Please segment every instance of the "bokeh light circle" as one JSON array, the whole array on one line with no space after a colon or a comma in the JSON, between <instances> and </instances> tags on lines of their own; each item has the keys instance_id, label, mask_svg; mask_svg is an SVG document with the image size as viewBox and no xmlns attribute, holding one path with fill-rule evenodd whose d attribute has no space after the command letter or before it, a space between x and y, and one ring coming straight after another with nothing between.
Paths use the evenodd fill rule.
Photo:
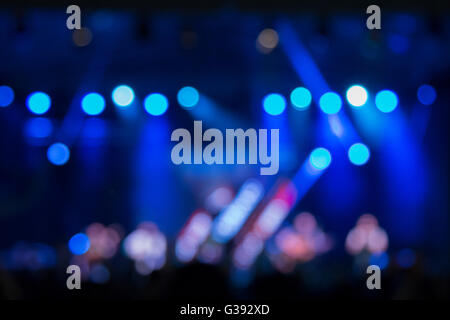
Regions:
<instances>
[{"instance_id":1,"label":"bokeh light circle","mask_svg":"<svg viewBox=\"0 0 450 320\"><path fill-rule=\"evenodd\" d=\"M281 95L276 93L272 93L267 95L266 95L263 100L263 107L266 113L270 115L279 115L284 112L284 111L286 107L286 99Z\"/></svg>"}]
</instances>

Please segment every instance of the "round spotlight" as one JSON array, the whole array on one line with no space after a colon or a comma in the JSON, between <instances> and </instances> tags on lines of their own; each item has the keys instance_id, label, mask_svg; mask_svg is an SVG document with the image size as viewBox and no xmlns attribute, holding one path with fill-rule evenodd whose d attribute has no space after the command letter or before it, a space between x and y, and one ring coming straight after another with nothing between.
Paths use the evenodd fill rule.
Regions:
<instances>
[{"instance_id":1,"label":"round spotlight","mask_svg":"<svg viewBox=\"0 0 450 320\"><path fill-rule=\"evenodd\" d=\"M425 84L421 86L420 86L417 92L417 97L420 102L425 105L429 105L433 104L436 99L437 95L436 90L431 85Z\"/></svg>"},{"instance_id":2,"label":"round spotlight","mask_svg":"<svg viewBox=\"0 0 450 320\"><path fill-rule=\"evenodd\" d=\"M194 107L199 101L199 95L198 91L194 88L189 86L187 86L182 88L178 91L177 98L177 99L179 103L182 107L189 108Z\"/></svg>"},{"instance_id":3,"label":"round spotlight","mask_svg":"<svg viewBox=\"0 0 450 320\"><path fill-rule=\"evenodd\" d=\"M70 157L70 151L68 147L65 144L61 143L54 143L48 148L47 153L47 157L50 162L55 165L60 166L66 164Z\"/></svg>"},{"instance_id":4,"label":"round spotlight","mask_svg":"<svg viewBox=\"0 0 450 320\"><path fill-rule=\"evenodd\" d=\"M144 101L144 107L147 113L154 116L159 116L163 114L167 111L169 104L169 103L167 99L164 95L158 93L154 93L147 96Z\"/></svg>"},{"instance_id":5,"label":"round spotlight","mask_svg":"<svg viewBox=\"0 0 450 320\"><path fill-rule=\"evenodd\" d=\"M258 36L257 41L257 43L263 51L265 53L267 53L274 49L278 44L279 40L278 33L274 30L270 28L265 28L267 29L262 30Z\"/></svg>"},{"instance_id":6,"label":"round spotlight","mask_svg":"<svg viewBox=\"0 0 450 320\"><path fill-rule=\"evenodd\" d=\"M349 88L346 93L346 97L349 104L355 107L360 107L364 105L367 101L368 99L368 95L367 90L363 87L359 85L354 85Z\"/></svg>"},{"instance_id":7,"label":"round spotlight","mask_svg":"<svg viewBox=\"0 0 450 320\"><path fill-rule=\"evenodd\" d=\"M370 152L367 146L361 143L355 143L350 147L348 151L348 155L350 162L356 165L360 166L366 164L370 157Z\"/></svg>"},{"instance_id":8,"label":"round spotlight","mask_svg":"<svg viewBox=\"0 0 450 320\"><path fill-rule=\"evenodd\" d=\"M3 85L5 86L0 86L0 107L6 107L10 105L14 100L14 96L15 97L13 89L8 86Z\"/></svg>"},{"instance_id":9,"label":"round spotlight","mask_svg":"<svg viewBox=\"0 0 450 320\"><path fill-rule=\"evenodd\" d=\"M115 88L112 92L112 99L115 105L119 107L126 107L130 105L134 100L135 97L134 92L131 87L130 87L126 85L120 85Z\"/></svg>"},{"instance_id":10,"label":"round spotlight","mask_svg":"<svg viewBox=\"0 0 450 320\"><path fill-rule=\"evenodd\" d=\"M309 159L310 163L315 169L322 170L326 169L330 164L332 159L330 152L327 149L323 148L317 148L312 151L312 152Z\"/></svg>"},{"instance_id":11,"label":"round spotlight","mask_svg":"<svg viewBox=\"0 0 450 320\"><path fill-rule=\"evenodd\" d=\"M377 108L381 111L385 113L389 113L395 110L398 104L398 98L396 94L392 91L388 90L383 90L379 92L378 92L375 98L375 103Z\"/></svg>"},{"instance_id":12,"label":"round spotlight","mask_svg":"<svg viewBox=\"0 0 450 320\"><path fill-rule=\"evenodd\" d=\"M32 113L36 114L41 115L47 112L50 108L51 104L51 100L49 96L45 93L43 92L36 92L29 95L26 102L28 108Z\"/></svg>"},{"instance_id":13,"label":"round spotlight","mask_svg":"<svg viewBox=\"0 0 450 320\"><path fill-rule=\"evenodd\" d=\"M83 233L78 233L71 237L68 244L70 250L73 254L77 255L81 255L85 253L89 250L90 246L90 241L87 235Z\"/></svg>"},{"instance_id":14,"label":"round spotlight","mask_svg":"<svg viewBox=\"0 0 450 320\"><path fill-rule=\"evenodd\" d=\"M25 127L25 135L31 138L46 138L50 136L53 130L53 126L51 121L46 118L39 117L35 118L31 118L26 122Z\"/></svg>"},{"instance_id":15,"label":"round spotlight","mask_svg":"<svg viewBox=\"0 0 450 320\"><path fill-rule=\"evenodd\" d=\"M271 93L264 97L263 102L263 107L266 113L267 113L271 115L280 115L285 110L286 106L286 101L284 97L282 95L274 93Z\"/></svg>"},{"instance_id":16,"label":"round spotlight","mask_svg":"<svg viewBox=\"0 0 450 320\"><path fill-rule=\"evenodd\" d=\"M103 97L100 94L96 93L90 93L86 95L85 95L82 100L81 105L84 112L89 115L98 115L102 113L105 108L105 101Z\"/></svg>"},{"instance_id":17,"label":"round spotlight","mask_svg":"<svg viewBox=\"0 0 450 320\"><path fill-rule=\"evenodd\" d=\"M298 109L304 109L308 108L311 103L312 99L312 98L311 94L309 90L303 87L296 87L291 93L290 98L292 105Z\"/></svg>"},{"instance_id":18,"label":"round spotlight","mask_svg":"<svg viewBox=\"0 0 450 320\"><path fill-rule=\"evenodd\" d=\"M333 92L328 92L324 94L323 94L320 99L319 101L319 105L322 111L327 114L335 114L339 112L342 106L342 101L340 97L337 93Z\"/></svg>"}]
</instances>

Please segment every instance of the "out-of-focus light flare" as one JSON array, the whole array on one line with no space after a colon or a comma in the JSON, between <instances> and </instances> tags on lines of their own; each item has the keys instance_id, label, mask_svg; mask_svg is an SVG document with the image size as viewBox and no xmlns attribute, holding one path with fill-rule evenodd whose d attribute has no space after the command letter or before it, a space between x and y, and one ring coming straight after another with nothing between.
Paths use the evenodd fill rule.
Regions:
<instances>
[{"instance_id":1,"label":"out-of-focus light flare","mask_svg":"<svg viewBox=\"0 0 450 320\"><path fill-rule=\"evenodd\" d=\"M342 106L342 100L340 96L337 93L333 92L327 92L320 97L319 104L320 108L324 113L329 115L338 113L340 110Z\"/></svg>"},{"instance_id":2,"label":"out-of-focus light flare","mask_svg":"<svg viewBox=\"0 0 450 320\"><path fill-rule=\"evenodd\" d=\"M437 97L436 89L432 86L427 84L424 84L418 88L417 95L418 100L424 105L430 105L434 103Z\"/></svg>"},{"instance_id":3,"label":"out-of-focus light flare","mask_svg":"<svg viewBox=\"0 0 450 320\"><path fill-rule=\"evenodd\" d=\"M260 237L256 236L253 232L249 232L244 238L240 244L236 247L232 255L234 264L237 268L242 269L248 269L254 262L256 258L262 251L264 247L264 241Z\"/></svg>"},{"instance_id":4,"label":"out-of-focus light flare","mask_svg":"<svg viewBox=\"0 0 450 320\"><path fill-rule=\"evenodd\" d=\"M180 105L185 108L191 108L195 106L199 101L200 96L198 92L195 88L190 86L187 86L180 89L177 94L177 99Z\"/></svg>"},{"instance_id":5,"label":"out-of-focus light flare","mask_svg":"<svg viewBox=\"0 0 450 320\"><path fill-rule=\"evenodd\" d=\"M230 240L241 228L249 216L261 199L264 193L264 188L260 182L252 179L245 182L239 191L236 197L219 215L216 219L213 226L212 235L214 240L220 243L224 243Z\"/></svg>"},{"instance_id":6,"label":"out-of-focus light flare","mask_svg":"<svg viewBox=\"0 0 450 320\"><path fill-rule=\"evenodd\" d=\"M332 160L331 154L327 149L323 148L320 147L313 150L310 155L309 160L310 163L313 167L314 168L318 170L323 170L327 168L330 164Z\"/></svg>"},{"instance_id":7,"label":"out-of-focus light flare","mask_svg":"<svg viewBox=\"0 0 450 320\"><path fill-rule=\"evenodd\" d=\"M240 243L237 245L232 254L233 262L238 269L248 269L254 262L263 249L265 240L269 238L277 230L288 214L296 202L297 198L297 190L292 182L286 181L281 183L274 195L263 210L254 223L251 228L243 237Z\"/></svg>"},{"instance_id":8,"label":"out-of-focus light flare","mask_svg":"<svg viewBox=\"0 0 450 320\"><path fill-rule=\"evenodd\" d=\"M348 103L354 107L360 107L364 105L367 101L368 99L368 95L367 90L363 87L359 85L354 85L349 88L346 93L346 96Z\"/></svg>"},{"instance_id":9,"label":"out-of-focus light flare","mask_svg":"<svg viewBox=\"0 0 450 320\"><path fill-rule=\"evenodd\" d=\"M291 92L290 99L292 104L296 109L303 110L308 108L311 103L312 99L312 96L309 90L303 87L297 87Z\"/></svg>"},{"instance_id":10,"label":"out-of-focus light flare","mask_svg":"<svg viewBox=\"0 0 450 320\"><path fill-rule=\"evenodd\" d=\"M69 248L72 253L76 255L80 255L84 254L88 251L90 247L90 243L89 239L87 235L83 233L78 233L71 237L68 244Z\"/></svg>"},{"instance_id":11,"label":"out-of-focus light flare","mask_svg":"<svg viewBox=\"0 0 450 320\"><path fill-rule=\"evenodd\" d=\"M55 249L43 243L36 243L18 242L10 250L0 251L2 267L7 270L30 270L34 271L44 269L51 268L55 266L57 262L57 255Z\"/></svg>"},{"instance_id":12,"label":"out-of-focus light flare","mask_svg":"<svg viewBox=\"0 0 450 320\"><path fill-rule=\"evenodd\" d=\"M90 279L93 283L100 284L104 284L108 282L110 278L110 273L108 269L105 265L101 264L94 264L90 269Z\"/></svg>"},{"instance_id":13,"label":"out-of-focus light flare","mask_svg":"<svg viewBox=\"0 0 450 320\"><path fill-rule=\"evenodd\" d=\"M10 87L5 85L1 85L3 86L0 86L0 107L6 107L10 105L14 100L14 96L15 97L13 89Z\"/></svg>"},{"instance_id":14,"label":"out-of-focus light flare","mask_svg":"<svg viewBox=\"0 0 450 320\"><path fill-rule=\"evenodd\" d=\"M355 143L350 147L348 151L348 155L350 162L358 166L359 166L363 165L367 163L370 157L370 153L369 149L365 144L361 143Z\"/></svg>"},{"instance_id":15,"label":"out-of-focus light flare","mask_svg":"<svg viewBox=\"0 0 450 320\"><path fill-rule=\"evenodd\" d=\"M393 111L397 108L398 102L398 98L396 94L393 91L389 90L383 90L379 92L378 92L375 98L375 103L377 108L384 113L389 113Z\"/></svg>"},{"instance_id":16,"label":"out-of-focus light flare","mask_svg":"<svg viewBox=\"0 0 450 320\"><path fill-rule=\"evenodd\" d=\"M163 114L168 110L169 104L168 100L163 94L157 93L152 93L147 96L144 101L144 107L147 113L154 116L159 116Z\"/></svg>"},{"instance_id":17,"label":"out-of-focus light flare","mask_svg":"<svg viewBox=\"0 0 450 320\"><path fill-rule=\"evenodd\" d=\"M113 101L115 105L122 108L127 107L133 103L135 96L134 92L132 88L126 85L119 85L112 91L112 95L111 96Z\"/></svg>"},{"instance_id":18,"label":"out-of-focus light flare","mask_svg":"<svg viewBox=\"0 0 450 320\"><path fill-rule=\"evenodd\" d=\"M263 100L263 107L266 113L274 116L279 115L283 113L286 107L286 100L282 95L275 93L271 93L267 95L266 95Z\"/></svg>"},{"instance_id":19,"label":"out-of-focus light flare","mask_svg":"<svg viewBox=\"0 0 450 320\"><path fill-rule=\"evenodd\" d=\"M389 262L389 257L387 253L385 252L381 252L379 253L374 253L370 256L369 261L369 265L377 265L382 270L386 268L388 266Z\"/></svg>"},{"instance_id":20,"label":"out-of-focus light flare","mask_svg":"<svg viewBox=\"0 0 450 320\"><path fill-rule=\"evenodd\" d=\"M46 93L42 92L34 92L27 97L26 104L29 110L33 113L39 115L41 115L47 112L50 108L51 104L51 100L50 98Z\"/></svg>"},{"instance_id":21,"label":"out-of-focus light flare","mask_svg":"<svg viewBox=\"0 0 450 320\"><path fill-rule=\"evenodd\" d=\"M365 214L359 218L357 225L347 234L345 245L348 252L353 255L360 254L364 249L372 253L378 254L386 251L388 247L388 236L384 229L379 227L377 219L373 215Z\"/></svg>"},{"instance_id":22,"label":"out-of-focus light flare","mask_svg":"<svg viewBox=\"0 0 450 320\"><path fill-rule=\"evenodd\" d=\"M118 246L121 240L121 237L119 233L115 228L111 227L106 227L99 223L93 223L86 228L86 233L89 238L91 245L91 247L87 254L90 260L96 260L104 258L107 259L112 258L116 254Z\"/></svg>"},{"instance_id":23,"label":"out-of-focus light flare","mask_svg":"<svg viewBox=\"0 0 450 320\"><path fill-rule=\"evenodd\" d=\"M211 242L205 242L200 248L198 255L198 260L201 262L209 264L217 264L221 259L223 255L224 251L223 246L217 243Z\"/></svg>"},{"instance_id":24,"label":"out-of-focus light flare","mask_svg":"<svg viewBox=\"0 0 450 320\"><path fill-rule=\"evenodd\" d=\"M105 102L104 98L100 94L93 92L88 94L87 94L82 98L81 103L82 110L88 115L92 116L101 114L105 108Z\"/></svg>"},{"instance_id":25,"label":"out-of-focus light flare","mask_svg":"<svg viewBox=\"0 0 450 320\"><path fill-rule=\"evenodd\" d=\"M322 230L318 225L313 215L307 212L303 212L295 217L293 226L288 226L282 229L275 237L275 242L282 253L289 256L293 259L303 262L309 261L319 254L322 254L330 250L332 246L332 242L330 237L322 231Z\"/></svg>"},{"instance_id":26,"label":"out-of-focus light flare","mask_svg":"<svg viewBox=\"0 0 450 320\"><path fill-rule=\"evenodd\" d=\"M216 189L209 195L208 196L205 201L205 206L208 211L212 213L218 212L219 211L223 209L230 204L233 199L234 195L233 191L231 188L227 187L220 187Z\"/></svg>"},{"instance_id":27,"label":"out-of-focus light flare","mask_svg":"<svg viewBox=\"0 0 450 320\"><path fill-rule=\"evenodd\" d=\"M53 164L57 166L61 166L67 163L70 157L70 152L69 148L65 144L58 142L53 144L48 148L47 153L47 157L49 161Z\"/></svg>"},{"instance_id":28,"label":"out-of-focus light flare","mask_svg":"<svg viewBox=\"0 0 450 320\"><path fill-rule=\"evenodd\" d=\"M143 227L139 227L134 231L129 234L124 240L123 245L125 252L130 259L137 260L143 260L149 257L158 256L165 254L166 247L167 245L165 237L157 228L153 223L151 228Z\"/></svg>"},{"instance_id":29,"label":"out-of-focus light flare","mask_svg":"<svg viewBox=\"0 0 450 320\"><path fill-rule=\"evenodd\" d=\"M269 28L266 28L259 33L256 44L257 44L257 48L261 53L265 53L266 54L271 52L278 45L279 39L278 33L273 29Z\"/></svg>"},{"instance_id":30,"label":"out-of-focus light flare","mask_svg":"<svg viewBox=\"0 0 450 320\"><path fill-rule=\"evenodd\" d=\"M198 252L200 245L206 240L210 233L211 229L212 221L212 217L207 212L199 211L194 213L185 226L176 241L175 246L175 253L179 261L186 263L194 259Z\"/></svg>"},{"instance_id":31,"label":"out-of-focus light flare","mask_svg":"<svg viewBox=\"0 0 450 320\"><path fill-rule=\"evenodd\" d=\"M25 129L24 127L25 134L28 138L37 139L43 139L48 137L52 134L53 128L52 121L47 118L39 117L35 117L37 118L29 118L25 124Z\"/></svg>"}]
</instances>

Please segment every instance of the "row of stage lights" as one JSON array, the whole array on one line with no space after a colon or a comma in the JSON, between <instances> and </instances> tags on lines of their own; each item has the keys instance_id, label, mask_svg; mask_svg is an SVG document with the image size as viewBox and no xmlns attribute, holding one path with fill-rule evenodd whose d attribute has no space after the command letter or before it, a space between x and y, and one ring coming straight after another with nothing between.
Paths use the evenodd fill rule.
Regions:
<instances>
[{"instance_id":1,"label":"row of stage lights","mask_svg":"<svg viewBox=\"0 0 450 320\"><path fill-rule=\"evenodd\" d=\"M144 100L144 108L149 115L159 116L165 113L169 105L168 99L162 93L151 93ZM50 109L51 99L45 92L34 92L27 97L26 104L29 110L35 115L43 115ZM106 103L104 97L98 93L94 92L85 95L81 100L81 108L88 115L93 116L101 114L105 108ZM275 116L282 114L287 106L286 100L283 95L276 93L270 93L264 97L262 104L266 113ZM382 90L375 95L375 105L381 112L388 113L394 111L398 104L398 97L392 90ZM47 157L53 165L64 165L70 159L70 148L62 142L56 142L47 149ZM319 107L325 114L330 115L338 113L342 107L342 100L338 93L328 91L319 98ZM119 108L127 108L135 101L135 95L133 89L126 85L120 85L113 90L111 96L113 102ZM349 88L346 93L346 99L353 108L361 108L367 103L369 95L366 89L358 84ZM348 149L348 157L351 163L358 166L366 164L370 157L370 150L364 143L355 143ZM188 86L180 89L177 94L177 102L184 108L194 108L199 102L201 96L195 88ZM298 87L291 92L290 99L294 108L301 110L307 109L312 101L312 96L309 90L303 87ZM318 170L325 170L331 164L331 154L325 148L317 148L312 152L309 160L311 165ZM419 87L416 98L424 105L431 105L437 97L436 90L431 86L426 84ZM9 86L0 86L0 107L8 107L14 100L14 91ZM51 132L51 122L45 118L35 118L33 123L41 128L50 128L46 131Z\"/></svg>"},{"instance_id":2,"label":"row of stage lights","mask_svg":"<svg viewBox=\"0 0 450 320\"><path fill-rule=\"evenodd\" d=\"M160 93L152 93L145 97L143 104L145 111L149 114L155 116L159 116L165 113L169 106L169 101L166 96ZM100 93L92 92L85 95L81 100L81 107L84 113L91 116L99 115L105 110L106 103L104 98ZM26 100L26 104L31 113L38 115L43 115L51 108L51 99L48 94L41 92L34 92L29 95ZM280 115L285 111L287 104L285 97L277 93L270 93L263 98L263 108L265 112L271 115ZM398 105L398 98L396 93L390 90L380 90L375 97L375 105L381 112L389 113L395 110ZM338 93L334 92L327 92L320 97L319 102L319 107L324 113L329 115L338 113L341 109L343 104L342 99ZM135 101L135 95L133 89L126 85L120 85L113 90L111 96L113 103L120 108L127 108ZM180 89L177 94L177 102L184 108L193 108L200 102L200 93L193 87L187 86ZM346 98L349 104L356 108L361 108L367 103L369 95L366 89L360 85L354 85L349 88L346 93ZM312 101L312 94L307 88L299 87L293 90L290 95L290 100L293 107L300 110L307 109L310 105ZM430 105L436 100L436 90L431 86L426 84L418 88L417 97L420 102L425 105ZM8 86L0 86L0 107L8 107L14 100L14 90Z\"/></svg>"}]
</instances>

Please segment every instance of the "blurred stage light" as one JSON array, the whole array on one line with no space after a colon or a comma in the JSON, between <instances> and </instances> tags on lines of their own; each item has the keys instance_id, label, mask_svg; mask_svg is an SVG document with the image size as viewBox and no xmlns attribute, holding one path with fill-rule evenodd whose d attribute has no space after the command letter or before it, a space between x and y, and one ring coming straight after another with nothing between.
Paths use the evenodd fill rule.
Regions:
<instances>
[{"instance_id":1,"label":"blurred stage light","mask_svg":"<svg viewBox=\"0 0 450 320\"><path fill-rule=\"evenodd\" d=\"M103 284L108 282L110 278L110 273L107 267L102 264L98 263L98 264L93 265L90 271L90 280L95 283L99 284Z\"/></svg>"},{"instance_id":2,"label":"blurred stage light","mask_svg":"<svg viewBox=\"0 0 450 320\"><path fill-rule=\"evenodd\" d=\"M90 246L90 242L88 236L83 233L78 233L73 236L69 241L68 245L71 252L76 255L81 255L85 253L89 250Z\"/></svg>"},{"instance_id":3,"label":"blurred stage light","mask_svg":"<svg viewBox=\"0 0 450 320\"><path fill-rule=\"evenodd\" d=\"M10 105L14 100L14 92L12 88L8 86L4 85L2 86L0 86L0 107L6 107Z\"/></svg>"},{"instance_id":4,"label":"blurred stage light","mask_svg":"<svg viewBox=\"0 0 450 320\"><path fill-rule=\"evenodd\" d=\"M387 250L389 242L388 236L384 229L379 226L376 218L370 214L364 214L359 218L355 227L351 229L346 238L345 245L347 251L352 255L356 255L366 250L373 254L381 254Z\"/></svg>"},{"instance_id":5,"label":"blurred stage light","mask_svg":"<svg viewBox=\"0 0 450 320\"><path fill-rule=\"evenodd\" d=\"M286 106L286 102L285 98L281 95L276 93L272 93L267 95L266 95L263 100L263 107L266 112L270 115L280 115L285 110Z\"/></svg>"},{"instance_id":6,"label":"blurred stage light","mask_svg":"<svg viewBox=\"0 0 450 320\"><path fill-rule=\"evenodd\" d=\"M85 95L82 99L81 105L84 112L89 115L98 115L102 113L105 108L105 101L103 97L99 94L94 92L86 95Z\"/></svg>"},{"instance_id":7,"label":"blurred stage light","mask_svg":"<svg viewBox=\"0 0 450 320\"><path fill-rule=\"evenodd\" d=\"M167 98L163 95L159 93L154 93L147 96L144 101L144 107L147 113L154 116L159 116L163 114L167 111L169 104Z\"/></svg>"},{"instance_id":8,"label":"blurred stage light","mask_svg":"<svg viewBox=\"0 0 450 320\"><path fill-rule=\"evenodd\" d=\"M370 157L370 152L367 146L362 143L355 143L349 148L348 153L349 160L354 164L360 166L366 164Z\"/></svg>"},{"instance_id":9,"label":"blurred stage light","mask_svg":"<svg viewBox=\"0 0 450 320\"><path fill-rule=\"evenodd\" d=\"M177 98L177 99L179 103L182 107L189 108L194 107L199 101L199 95L198 91L194 88L189 86L187 86L182 88L178 91Z\"/></svg>"},{"instance_id":10,"label":"blurred stage light","mask_svg":"<svg viewBox=\"0 0 450 320\"><path fill-rule=\"evenodd\" d=\"M389 256L384 252L380 253L375 253L370 256L369 260L369 264L372 265L377 265L382 270L386 268L388 266L389 262Z\"/></svg>"},{"instance_id":11,"label":"blurred stage light","mask_svg":"<svg viewBox=\"0 0 450 320\"><path fill-rule=\"evenodd\" d=\"M429 105L433 104L437 96L436 90L431 85L425 84L421 86L420 86L417 92L417 97L420 102L425 105Z\"/></svg>"},{"instance_id":12,"label":"blurred stage light","mask_svg":"<svg viewBox=\"0 0 450 320\"><path fill-rule=\"evenodd\" d=\"M330 164L332 159L330 152L327 149L323 148L317 148L312 151L309 160L311 164L315 169L322 170L326 169Z\"/></svg>"},{"instance_id":13,"label":"blurred stage light","mask_svg":"<svg viewBox=\"0 0 450 320\"><path fill-rule=\"evenodd\" d=\"M41 115L47 112L49 109L51 105L51 100L49 96L45 93L43 92L36 92L29 95L26 102L28 108L32 113L36 114Z\"/></svg>"},{"instance_id":14,"label":"blurred stage light","mask_svg":"<svg viewBox=\"0 0 450 320\"><path fill-rule=\"evenodd\" d=\"M375 103L377 108L381 111L385 113L387 113L391 112L395 110L398 104L398 98L396 94L392 91L388 90L383 90L379 92L378 92L375 98Z\"/></svg>"},{"instance_id":15,"label":"blurred stage light","mask_svg":"<svg viewBox=\"0 0 450 320\"><path fill-rule=\"evenodd\" d=\"M292 105L298 109L304 109L308 108L312 100L312 96L309 90L303 87L296 87L291 93L290 98Z\"/></svg>"},{"instance_id":16,"label":"blurred stage light","mask_svg":"<svg viewBox=\"0 0 450 320\"><path fill-rule=\"evenodd\" d=\"M392 34L388 36L388 44L393 53L399 54L403 54L407 52L410 46L410 42L408 38L406 36L399 34Z\"/></svg>"},{"instance_id":17,"label":"blurred stage light","mask_svg":"<svg viewBox=\"0 0 450 320\"><path fill-rule=\"evenodd\" d=\"M252 212L264 195L264 189L262 184L256 180L251 179L246 181L240 189L236 197L218 216L214 222L212 233L212 238L217 242L224 243L228 241L237 234L249 217Z\"/></svg>"},{"instance_id":18,"label":"blurred stage light","mask_svg":"<svg viewBox=\"0 0 450 320\"><path fill-rule=\"evenodd\" d=\"M188 262L192 260L198 252L199 248L208 237L210 233L212 222L212 217L208 213L200 211L193 214L177 239L175 245L175 254L179 261L184 262Z\"/></svg>"},{"instance_id":19,"label":"blurred stage light","mask_svg":"<svg viewBox=\"0 0 450 320\"><path fill-rule=\"evenodd\" d=\"M269 28L265 28L267 29L262 30L258 36L257 41L257 48L263 53L269 53L278 45L279 39L278 33L274 30Z\"/></svg>"},{"instance_id":20,"label":"blurred stage light","mask_svg":"<svg viewBox=\"0 0 450 320\"><path fill-rule=\"evenodd\" d=\"M340 97L337 93L333 92L328 92L324 94L320 97L319 103L320 107L323 112L327 114L335 114L339 112L341 108L342 104L342 101Z\"/></svg>"},{"instance_id":21,"label":"blurred stage light","mask_svg":"<svg viewBox=\"0 0 450 320\"><path fill-rule=\"evenodd\" d=\"M134 92L131 87L130 87L126 85L118 85L112 92L112 99L115 105L119 107L126 107L130 105L134 100L135 97Z\"/></svg>"},{"instance_id":22,"label":"blurred stage light","mask_svg":"<svg viewBox=\"0 0 450 320\"><path fill-rule=\"evenodd\" d=\"M359 85L353 85L347 90L346 95L347 100L349 104L355 107L360 107L364 105L367 102L368 98L368 94L365 88Z\"/></svg>"},{"instance_id":23,"label":"blurred stage light","mask_svg":"<svg viewBox=\"0 0 450 320\"><path fill-rule=\"evenodd\" d=\"M47 157L50 162L55 165L60 166L66 164L70 157L70 151L68 147L64 144L59 142L53 144L48 148L47 153Z\"/></svg>"},{"instance_id":24,"label":"blurred stage light","mask_svg":"<svg viewBox=\"0 0 450 320\"><path fill-rule=\"evenodd\" d=\"M53 126L51 121L46 118L39 117L35 118L32 118L27 121L25 125L25 135L31 138L46 138L50 136L53 130Z\"/></svg>"}]
</instances>

